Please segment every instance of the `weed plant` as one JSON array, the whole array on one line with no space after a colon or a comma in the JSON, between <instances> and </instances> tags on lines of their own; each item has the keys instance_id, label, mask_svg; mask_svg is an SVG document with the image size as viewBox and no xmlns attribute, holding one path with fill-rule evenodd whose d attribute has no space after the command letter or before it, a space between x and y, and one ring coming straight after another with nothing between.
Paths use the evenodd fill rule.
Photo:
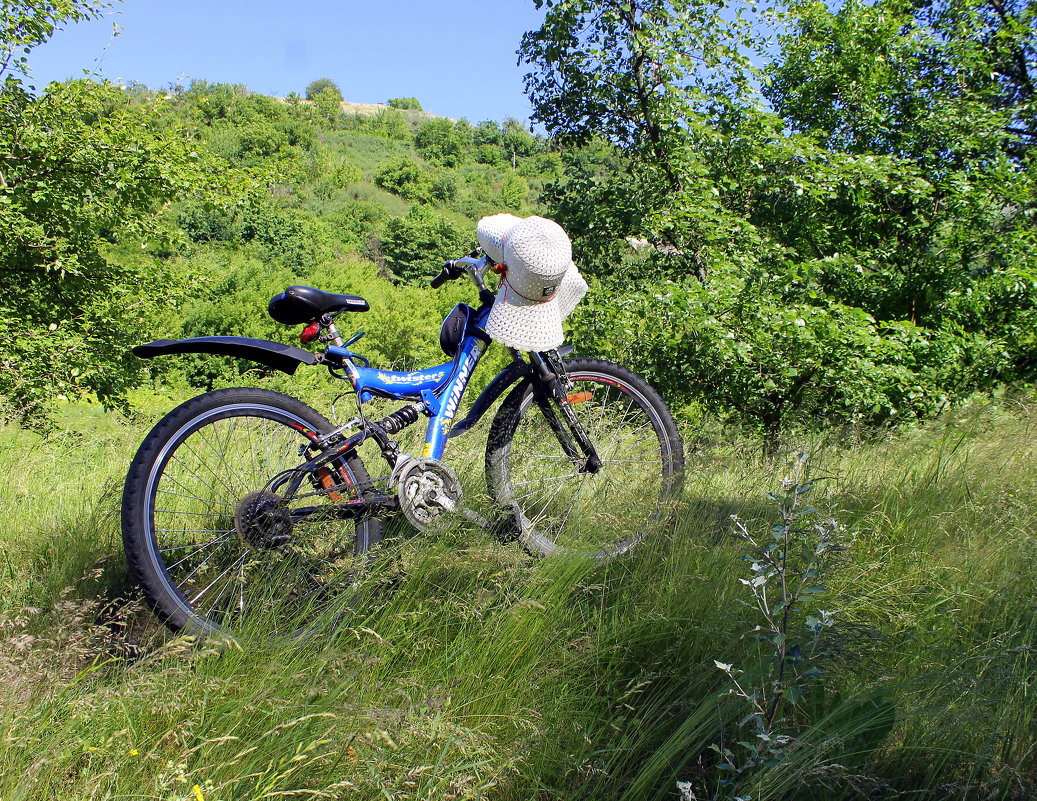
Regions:
<instances>
[{"instance_id":1,"label":"weed plant","mask_svg":"<svg viewBox=\"0 0 1037 801\"><path fill-rule=\"evenodd\" d=\"M124 570L118 531L119 485L133 450L159 412L157 404L131 421L79 406L47 437L13 428L0 430L0 512L5 518L0 566L0 799L254 799L290 797L370 799L673 799L678 780L708 786L717 776L714 743L735 741L747 711L715 663L737 664L751 676L766 671L774 655L743 634L756 624L745 601L745 543L731 536L731 514L757 528L774 523L774 506L764 493L777 487L787 464L759 462L746 442L712 446L691 459L678 518L626 558L602 564L564 558L534 559L478 530L461 528L439 535L414 535L399 527L336 627L291 642L266 637L261 619L226 643L170 636L135 601ZM787 706L787 725L799 744L781 764L759 767L749 790L753 799L915 798L1030 798L1037 790L1034 702L1037 571L1037 406L979 402L923 428L861 446L811 440L793 444L812 453L813 475L830 477L814 490L855 538L844 565L827 582L826 602L841 613L824 675ZM462 480L477 487L481 440L454 458L473 467Z\"/></svg>"}]
</instances>

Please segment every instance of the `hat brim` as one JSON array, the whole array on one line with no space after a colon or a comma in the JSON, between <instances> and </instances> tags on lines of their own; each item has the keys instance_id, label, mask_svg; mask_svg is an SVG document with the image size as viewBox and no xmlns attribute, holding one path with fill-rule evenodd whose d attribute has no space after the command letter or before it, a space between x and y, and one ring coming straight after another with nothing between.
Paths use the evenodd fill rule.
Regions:
<instances>
[{"instance_id":1,"label":"hat brim","mask_svg":"<svg viewBox=\"0 0 1037 801\"><path fill-rule=\"evenodd\" d=\"M485 327L486 333L493 339L506 346L525 351L541 351L554 349L563 345L562 317L558 294L546 301L532 301L519 294L505 280L499 289Z\"/></svg>"},{"instance_id":2,"label":"hat brim","mask_svg":"<svg viewBox=\"0 0 1037 801\"><path fill-rule=\"evenodd\" d=\"M572 312L581 299L585 296L588 290L588 284L579 272L575 264L571 263L559 287L557 298L562 320L566 319Z\"/></svg>"}]
</instances>

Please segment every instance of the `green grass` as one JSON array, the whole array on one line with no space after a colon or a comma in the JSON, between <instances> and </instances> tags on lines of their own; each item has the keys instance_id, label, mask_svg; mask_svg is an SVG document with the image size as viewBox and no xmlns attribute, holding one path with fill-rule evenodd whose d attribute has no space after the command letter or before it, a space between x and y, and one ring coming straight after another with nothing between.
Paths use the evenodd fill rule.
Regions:
<instances>
[{"instance_id":1,"label":"green grass","mask_svg":"<svg viewBox=\"0 0 1037 801\"><path fill-rule=\"evenodd\" d=\"M291 797L386 799L674 799L676 780L714 781L710 745L746 737L737 724L745 714L713 660L764 671L744 590L742 550L728 535L730 514L766 528L776 515L765 495L785 473L785 462L760 463L745 442L714 446L691 458L679 520L626 559L602 565L563 559L535 560L474 530L398 537L365 580L368 598L334 635L285 644L262 638L262 621L232 644L170 638L131 600L118 539L118 489L131 453L164 402L156 398L131 421L77 406L49 438L7 427L0 434L0 512L5 518L0 565L0 799L183 798L232 799ZM755 798L1029 798L1035 792L1037 569L1037 405L978 402L924 427L854 448L834 441L803 440L819 482L815 504L831 509L854 537L822 603L840 611L839 655L791 714L786 727L801 741L784 764L756 771L745 790Z\"/></svg>"}]
</instances>

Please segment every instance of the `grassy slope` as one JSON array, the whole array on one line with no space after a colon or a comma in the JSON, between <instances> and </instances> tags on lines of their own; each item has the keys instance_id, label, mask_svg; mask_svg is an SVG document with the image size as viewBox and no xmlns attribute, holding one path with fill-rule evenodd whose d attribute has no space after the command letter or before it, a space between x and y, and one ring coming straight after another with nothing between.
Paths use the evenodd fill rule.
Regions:
<instances>
[{"instance_id":1,"label":"grassy slope","mask_svg":"<svg viewBox=\"0 0 1037 801\"><path fill-rule=\"evenodd\" d=\"M117 531L118 486L132 450L155 412L127 420L76 407L61 433L45 439L9 427L0 432L0 511L6 522L0 540L0 798L195 798L194 785L208 800L275 797L552 799L673 797L675 780L707 774L699 755L745 713L729 695L714 658L751 667L758 651L743 634L752 624L737 578L745 573L739 546L724 535L730 513L767 526L775 514L763 497L784 471L749 460L735 447L711 448L691 462L685 506L674 531L647 544L631 559L605 565L533 560L477 531L401 539L370 581L384 586L333 640L265 645L258 630L226 648L167 638L133 603L113 611L102 607L127 592ZM765 773L754 797L822 798L913 790L912 797L1028 797L1034 788L1034 706L1037 549L1037 406L978 404L923 429L857 448L807 442L837 516L856 536L825 602L841 611L844 659L800 705L795 721L813 747L797 752L790 764ZM868 733L892 712L896 726L876 748ZM856 780L835 779L828 762L839 762ZM157 408L168 401L138 398L140 406Z\"/></svg>"}]
</instances>

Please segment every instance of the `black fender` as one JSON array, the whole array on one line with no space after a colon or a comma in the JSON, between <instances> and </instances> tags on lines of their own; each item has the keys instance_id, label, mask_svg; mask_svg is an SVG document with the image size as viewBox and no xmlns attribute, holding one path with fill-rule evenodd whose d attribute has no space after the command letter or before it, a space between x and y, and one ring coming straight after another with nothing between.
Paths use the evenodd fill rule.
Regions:
<instances>
[{"instance_id":1,"label":"black fender","mask_svg":"<svg viewBox=\"0 0 1037 801\"><path fill-rule=\"evenodd\" d=\"M464 419L455 423L447 434L448 439L462 435L471 429L504 392L513 384L531 375L532 368L528 363L516 360L511 363L505 368L484 388Z\"/></svg>"},{"instance_id":2,"label":"black fender","mask_svg":"<svg viewBox=\"0 0 1037 801\"><path fill-rule=\"evenodd\" d=\"M530 379L534 373L531 365L523 361L515 360L500 372L482 391L466 417L452 426L451 430L447 434L448 439L464 434L473 427L504 392L514 384L524 379ZM564 346L558 350L559 355L567 357L573 350L573 346Z\"/></svg>"},{"instance_id":3,"label":"black fender","mask_svg":"<svg viewBox=\"0 0 1037 801\"><path fill-rule=\"evenodd\" d=\"M315 354L296 347L273 341L252 338L231 336L209 336L179 340L159 340L134 347L132 351L136 356L146 359L164 355L186 353L209 353L237 357L250 360L289 374L294 374L299 364L315 365L318 359Z\"/></svg>"}]
</instances>

